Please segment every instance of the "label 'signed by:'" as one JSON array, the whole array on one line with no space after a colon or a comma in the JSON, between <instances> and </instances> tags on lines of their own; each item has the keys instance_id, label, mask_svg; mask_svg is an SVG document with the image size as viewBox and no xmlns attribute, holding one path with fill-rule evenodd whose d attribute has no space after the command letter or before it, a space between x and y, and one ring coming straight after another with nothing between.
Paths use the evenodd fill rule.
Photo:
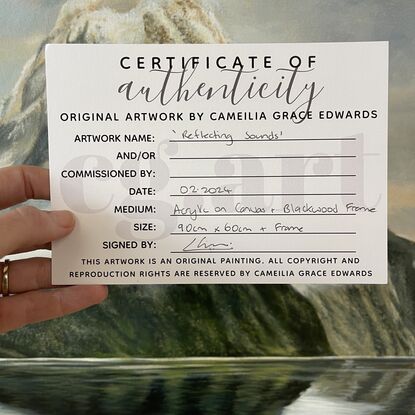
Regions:
<instances>
[{"instance_id":1,"label":"label 'signed by:'","mask_svg":"<svg viewBox=\"0 0 415 415\"><path fill-rule=\"evenodd\" d=\"M354 43L179 45L48 45L46 53L50 168L52 208L72 210L77 218L74 233L53 244L53 284L280 283L387 283L387 156L388 42Z\"/></svg>"}]
</instances>

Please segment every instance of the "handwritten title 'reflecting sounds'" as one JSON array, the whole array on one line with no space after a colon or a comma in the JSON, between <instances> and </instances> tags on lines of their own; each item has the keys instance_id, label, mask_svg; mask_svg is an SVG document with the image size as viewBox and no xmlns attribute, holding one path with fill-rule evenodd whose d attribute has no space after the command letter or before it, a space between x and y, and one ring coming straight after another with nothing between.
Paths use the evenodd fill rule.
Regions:
<instances>
[{"instance_id":1,"label":"handwritten title 'reflecting sounds'","mask_svg":"<svg viewBox=\"0 0 415 415\"><path fill-rule=\"evenodd\" d=\"M292 56L287 63L287 67L274 67L270 55L260 58L253 56L242 58L238 56L231 59L221 56L213 58L209 57L153 57L147 61L142 56L136 57L124 56L119 60L120 67L124 70L147 70L151 73L160 76L157 87L141 84L145 78L140 76L140 80L130 80L119 85L118 93L123 95L129 101L143 97L146 102L157 102L166 107L169 103L187 102L199 98L203 98L207 100L219 99L226 100L235 106L244 101L256 99L275 99L283 101L286 105L294 106L293 112L301 111L306 114L311 110L312 103L323 90L324 86L317 86L315 81L305 80L315 68L316 56L309 56L304 61L298 56ZM271 69L275 71L275 83L264 82L260 80L261 70ZM218 77L212 76L207 80L201 80L199 71L216 70L222 74L219 84ZM297 123L303 122L306 117L299 117ZM222 80L228 75L228 80Z\"/></svg>"}]
</instances>

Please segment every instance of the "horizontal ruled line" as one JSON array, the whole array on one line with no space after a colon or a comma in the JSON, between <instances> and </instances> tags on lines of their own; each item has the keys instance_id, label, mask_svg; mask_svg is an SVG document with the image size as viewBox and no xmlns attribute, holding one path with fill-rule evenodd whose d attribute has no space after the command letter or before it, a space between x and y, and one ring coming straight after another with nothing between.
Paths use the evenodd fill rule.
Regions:
<instances>
[{"instance_id":1,"label":"horizontal ruled line","mask_svg":"<svg viewBox=\"0 0 415 415\"><path fill-rule=\"evenodd\" d=\"M217 175L195 176L170 176L171 179L182 179L217 178L301 178L308 177L312 178L333 177L356 177L356 174L322 174L320 175L223 175L215 176Z\"/></svg>"},{"instance_id":2,"label":"horizontal ruled line","mask_svg":"<svg viewBox=\"0 0 415 415\"><path fill-rule=\"evenodd\" d=\"M315 213L317 214L311 213L310 214L304 213L256 213L242 214L234 213L224 214L214 213L212 214L197 214L198 218L200 216L214 217L219 216L226 217L237 216L235 217L242 216L356 216L356 213ZM172 214L169 216L176 217L193 217L193 214Z\"/></svg>"},{"instance_id":3,"label":"horizontal ruled line","mask_svg":"<svg viewBox=\"0 0 415 415\"><path fill-rule=\"evenodd\" d=\"M170 251L171 254L215 254L213 253L220 254L279 254L294 254L292 253L301 254L344 254L353 254L357 252L354 250L346 251L306 251L242 251L226 250L222 251L218 250L196 250L192 251Z\"/></svg>"},{"instance_id":4,"label":"horizontal ruled line","mask_svg":"<svg viewBox=\"0 0 415 415\"><path fill-rule=\"evenodd\" d=\"M302 193L270 193L266 194L258 193L256 194L171 194L168 196L173 197L209 197L207 196L216 197L239 197L246 196L250 197L250 196L254 197L263 196L353 196L357 193L306 193L308 194Z\"/></svg>"},{"instance_id":5,"label":"horizontal ruled line","mask_svg":"<svg viewBox=\"0 0 415 415\"><path fill-rule=\"evenodd\" d=\"M357 139L354 137L347 138L345 137L340 137L336 138L281 138L272 140L266 139L228 139L230 140L222 139L217 140L213 139L183 139L169 140L169 142L174 143L188 143L223 142L246 142L250 143L255 142L255 143L260 142L272 142L295 141L354 141Z\"/></svg>"},{"instance_id":6,"label":"horizontal ruled line","mask_svg":"<svg viewBox=\"0 0 415 415\"><path fill-rule=\"evenodd\" d=\"M356 232L188 232L190 233L184 232L173 232L169 235L356 235Z\"/></svg>"},{"instance_id":7,"label":"horizontal ruled line","mask_svg":"<svg viewBox=\"0 0 415 415\"><path fill-rule=\"evenodd\" d=\"M356 155L317 155L319 156L313 155L314 156L308 155L303 156L229 156L207 157L170 157L170 160L216 160L231 159L229 160L236 159L236 160L243 159L319 159L342 158L356 158Z\"/></svg>"}]
</instances>

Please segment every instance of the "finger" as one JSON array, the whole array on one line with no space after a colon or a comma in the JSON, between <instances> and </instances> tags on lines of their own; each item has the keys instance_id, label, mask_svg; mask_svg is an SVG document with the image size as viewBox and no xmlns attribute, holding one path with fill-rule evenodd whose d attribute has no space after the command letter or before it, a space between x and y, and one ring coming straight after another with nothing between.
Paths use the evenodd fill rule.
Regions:
<instances>
[{"instance_id":1,"label":"finger","mask_svg":"<svg viewBox=\"0 0 415 415\"><path fill-rule=\"evenodd\" d=\"M52 288L51 275L51 260L48 258L29 258L31 259L17 260L9 262L9 269L8 273L9 277L9 293L14 294L46 288ZM5 264L1 263L0 269L2 270Z\"/></svg>"},{"instance_id":2,"label":"finger","mask_svg":"<svg viewBox=\"0 0 415 415\"><path fill-rule=\"evenodd\" d=\"M51 244L49 241L49 243L38 245L34 245L26 247L24 250L17 250L9 253L8 255L27 252L39 250L51 250Z\"/></svg>"},{"instance_id":3,"label":"finger","mask_svg":"<svg viewBox=\"0 0 415 415\"><path fill-rule=\"evenodd\" d=\"M0 242L0 258L13 252L26 251L34 246L41 246L51 241L62 238L71 232L75 224L75 219L72 213L65 211L43 211L31 206L24 206L15 209L5 214L0 217L0 235L2 235Z\"/></svg>"},{"instance_id":4,"label":"finger","mask_svg":"<svg viewBox=\"0 0 415 415\"><path fill-rule=\"evenodd\" d=\"M1 191L0 196L0 209L12 206L30 199L50 199L49 174L47 169L34 166L13 166L13 167L0 168L0 187Z\"/></svg>"},{"instance_id":5,"label":"finger","mask_svg":"<svg viewBox=\"0 0 415 415\"><path fill-rule=\"evenodd\" d=\"M0 301L0 332L2 333L22 327L26 325L64 316L100 303L107 297L108 291L107 286L72 286L57 289L34 291L7 297L3 297Z\"/></svg>"}]
</instances>

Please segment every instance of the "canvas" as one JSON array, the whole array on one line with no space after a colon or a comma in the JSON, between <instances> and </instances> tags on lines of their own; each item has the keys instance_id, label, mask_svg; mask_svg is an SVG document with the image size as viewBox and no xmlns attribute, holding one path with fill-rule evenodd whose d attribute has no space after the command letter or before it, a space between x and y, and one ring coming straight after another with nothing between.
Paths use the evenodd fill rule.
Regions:
<instances>
[{"instance_id":1,"label":"canvas","mask_svg":"<svg viewBox=\"0 0 415 415\"><path fill-rule=\"evenodd\" d=\"M385 285L314 286L310 285L224 285L112 286L107 300L99 306L56 320L34 325L0 336L0 410L22 413L29 409L35 413L246 414L408 414L415 413L415 268L415 142L414 138L415 66L415 3L410 0L312 0L308 1L268 0L67 0L0 0L0 167L23 163L47 167L48 161L44 58L45 43L144 43L317 42L387 40L390 44L388 215L389 231L389 283Z\"/></svg>"}]
</instances>

